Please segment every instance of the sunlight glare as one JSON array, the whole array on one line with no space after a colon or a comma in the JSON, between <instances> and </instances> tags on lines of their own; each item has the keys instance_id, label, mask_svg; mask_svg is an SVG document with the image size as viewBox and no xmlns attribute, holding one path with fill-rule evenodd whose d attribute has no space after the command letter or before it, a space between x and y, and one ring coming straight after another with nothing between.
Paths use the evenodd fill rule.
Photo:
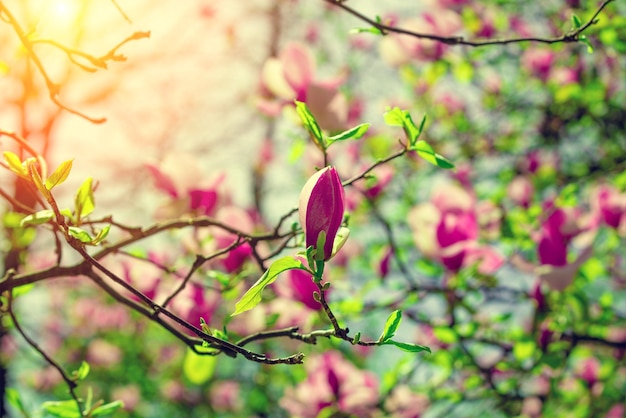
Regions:
<instances>
[{"instance_id":1,"label":"sunlight glare","mask_svg":"<svg viewBox=\"0 0 626 418\"><path fill-rule=\"evenodd\" d=\"M80 5L78 0L51 0L50 5L50 17L57 21L65 23L72 23L79 13L80 9Z\"/></svg>"}]
</instances>

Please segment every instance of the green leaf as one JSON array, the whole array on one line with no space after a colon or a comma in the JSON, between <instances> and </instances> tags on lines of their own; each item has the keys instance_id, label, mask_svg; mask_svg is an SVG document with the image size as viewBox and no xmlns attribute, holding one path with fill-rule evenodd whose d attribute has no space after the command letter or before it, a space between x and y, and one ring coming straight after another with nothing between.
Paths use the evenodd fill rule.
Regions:
<instances>
[{"instance_id":1,"label":"green leaf","mask_svg":"<svg viewBox=\"0 0 626 418\"><path fill-rule=\"evenodd\" d=\"M23 416L27 417L29 416L28 412L24 406L20 397L19 393L16 389L12 388L6 388L5 393L6 399L9 405L13 406L16 409L21 412Z\"/></svg>"},{"instance_id":2,"label":"green leaf","mask_svg":"<svg viewBox=\"0 0 626 418\"><path fill-rule=\"evenodd\" d=\"M105 225L97 234L96 236L91 243L92 245L96 245L100 243L105 239L109 232L111 227L111 225Z\"/></svg>"},{"instance_id":3,"label":"green leaf","mask_svg":"<svg viewBox=\"0 0 626 418\"><path fill-rule=\"evenodd\" d=\"M269 268L247 292L242 297L235 305L235 312L231 316L237 315L251 309L260 303L262 298L262 293L266 286L274 282L279 274L287 270L298 269L308 271L300 260L291 256L286 256L275 261Z\"/></svg>"},{"instance_id":4,"label":"green leaf","mask_svg":"<svg viewBox=\"0 0 626 418\"><path fill-rule=\"evenodd\" d=\"M52 401L44 402L41 406L44 411L51 415L55 417L62 418L80 418L82 414L81 413L78 408L78 406L74 400L68 400L64 401Z\"/></svg>"},{"instance_id":5,"label":"green leaf","mask_svg":"<svg viewBox=\"0 0 626 418\"><path fill-rule=\"evenodd\" d=\"M45 185L48 190L50 190L54 187L64 182L67 178L71 170L72 166L73 160L67 160L60 164L55 170L45 181Z\"/></svg>"},{"instance_id":6,"label":"green leaf","mask_svg":"<svg viewBox=\"0 0 626 418\"><path fill-rule=\"evenodd\" d=\"M421 133L421 130L414 123L408 111L395 107L395 108L387 110L384 115L385 124L392 126L401 126L405 132L410 144L414 144ZM423 126L425 119L422 120L421 127Z\"/></svg>"},{"instance_id":7,"label":"green leaf","mask_svg":"<svg viewBox=\"0 0 626 418\"><path fill-rule=\"evenodd\" d=\"M211 355L200 355L188 348L183 363L183 372L186 378L194 385L200 385L208 381L213 376L217 363L217 356Z\"/></svg>"},{"instance_id":8,"label":"green leaf","mask_svg":"<svg viewBox=\"0 0 626 418\"><path fill-rule=\"evenodd\" d=\"M368 130L371 124L368 123L364 123L336 135L329 137L328 140L329 145L334 142L339 141L351 139L357 140L361 138Z\"/></svg>"},{"instance_id":9,"label":"green leaf","mask_svg":"<svg viewBox=\"0 0 626 418\"><path fill-rule=\"evenodd\" d=\"M390 339L383 343L383 345L394 345L402 350L407 352L411 352L415 353L425 351L431 354L431 350L429 347L416 344L413 344L398 342Z\"/></svg>"},{"instance_id":10,"label":"green leaf","mask_svg":"<svg viewBox=\"0 0 626 418\"><path fill-rule=\"evenodd\" d=\"M582 27L582 23L580 19L577 15L573 14L572 17L572 22L575 29L580 29L578 28Z\"/></svg>"},{"instance_id":11,"label":"green leaf","mask_svg":"<svg viewBox=\"0 0 626 418\"><path fill-rule=\"evenodd\" d=\"M305 103L297 101L295 101L296 111L306 129L308 130L314 143L322 150L325 150L327 146L324 141L323 133L317 122L315 118Z\"/></svg>"},{"instance_id":12,"label":"green leaf","mask_svg":"<svg viewBox=\"0 0 626 418\"><path fill-rule=\"evenodd\" d=\"M379 29L375 27L372 27L368 28L354 28L349 31L350 34L371 33L377 35L383 35L383 32Z\"/></svg>"},{"instance_id":13,"label":"green leaf","mask_svg":"<svg viewBox=\"0 0 626 418\"><path fill-rule=\"evenodd\" d=\"M579 41L587 46L587 52L591 55L594 51L593 45L591 43L588 38L584 35L583 35L579 37Z\"/></svg>"},{"instance_id":14,"label":"green leaf","mask_svg":"<svg viewBox=\"0 0 626 418\"><path fill-rule=\"evenodd\" d=\"M454 168L454 164L444 157L434 151L430 144L423 140L418 140L408 149L412 151L416 151L419 156L430 163L440 168L447 169Z\"/></svg>"},{"instance_id":15,"label":"green leaf","mask_svg":"<svg viewBox=\"0 0 626 418\"><path fill-rule=\"evenodd\" d=\"M513 354L517 360L522 361L532 357L536 349L536 342L530 339L525 339L520 341L516 342L513 348Z\"/></svg>"},{"instance_id":16,"label":"green leaf","mask_svg":"<svg viewBox=\"0 0 626 418\"><path fill-rule=\"evenodd\" d=\"M119 409L124 407L124 402L118 400L100 406L96 408L91 412L90 416L94 417L95 416L103 416L108 415L114 412Z\"/></svg>"},{"instance_id":17,"label":"green leaf","mask_svg":"<svg viewBox=\"0 0 626 418\"><path fill-rule=\"evenodd\" d=\"M84 243L91 243L93 242L93 238L91 237L89 233L80 228L76 227L69 227L68 230L69 234L80 241Z\"/></svg>"},{"instance_id":18,"label":"green leaf","mask_svg":"<svg viewBox=\"0 0 626 418\"><path fill-rule=\"evenodd\" d=\"M46 223L53 219L55 215L52 210L46 209L47 210L42 210L32 214L25 217L21 220L20 225L22 227L30 225L38 225Z\"/></svg>"},{"instance_id":19,"label":"green leaf","mask_svg":"<svg viewBox=\"0 0 626 418\"><path fill-rule=\"evenodd\" d=\"M88 375L90 371L90 366L86 361L82 361L81 365L80 365L79 369L74 372L77 380L84 380Z\"/></svg>"},{"instance_id":20,"label":"green leaf","mask_svg":"<svg viewBox=\"0 0 626 418\"><path fill-rule=\"evenodd\" d=\"M77 191L75 198L75 214L77 223L81 218L89 215L95 209L95 205L92 185L93 179L90 177L83 182Z\"/></svg>"},{"instance_id":21,"label":"green leaf","mask_svg":"<svg viewBox=\"0 0 626 418\"><path fill-rule=\"evenodd\" d=\"M436 338L443 343L448 344L454 344L457 340L457 333L453 330L449 328L444 326L443 326L433 328L433 333Z\"/></svg>"},{"instance_id":22,"label":"green leaf","mask_svg":"<svg viewBox=\"0 0 626 418\"><path fill-rule=\"evenodd\" d=\"M3 154L4 158L8 165L10 170L22 177L28 178L28 172L22 163L22 162L18 156L12 152L8 151L4 151Z\"/></svg>"},{"instance_id":23,"label":"green leaf","mask_svg":"<svg viewBox=\"0 0 626 418\"><path fill-rule=\"evenodd\" d=\"M379 343L384 343L392 338L397 330L402 319L402 310L394 310L388 317L386 322L385 327L379 339Z\"/></svg>"}]
</instances>

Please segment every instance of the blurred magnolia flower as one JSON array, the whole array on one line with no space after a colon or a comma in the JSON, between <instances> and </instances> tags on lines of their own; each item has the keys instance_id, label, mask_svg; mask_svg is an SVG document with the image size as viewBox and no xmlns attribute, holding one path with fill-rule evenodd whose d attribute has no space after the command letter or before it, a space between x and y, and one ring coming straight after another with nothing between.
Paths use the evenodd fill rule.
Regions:
<instances>
[{"instance_id":1,"label":"blurred magnolia flower","mask_svg":"<svg viewBox=\"0 0 626 418\"><path fill-rule=\"evenodd\" d=\"M472 1L468 0L437 0L438 5L443 8L461 9L464 6L470 3Z\"/></svg>"},{"instance_id":2,"label":"blurred magnolia flower","mask_svg":"<svg viewBox=\"0 0 626 418\"><path fill-rule=\"evenodd\" d=\"M572 282L579 268L592 254L591 245L585 248L574 262L568 263L567 259L568 247L573 238L585 230L579 224L581 218L579 211L573 208L555 208L550 201L545 207L545 212L550 214L544 222L538 237L537 253L540 265L535 271L543 281L547 283L553 290L563 290Z\"/></svg>"},{"instance_id":3,"label":"blurred magnolia flower","mask_svg":"<svg viewBox=\"0 0 626 418\"><path fill-rule=\"evenodd\" d=\"M550 48L531 47L526 49L522 55L521 62L522 67L532 75L543 81L547 81L550 75L553 63L555 58L555 54Z\"/></svg>"},{"instance_id":4,"label":"blurred magnolia flower","mask_svg":"<svg viewBox=\"0 0 626 418\"><path fill-rule=\"evenodd\" d=\"M303 44L292 42L285 46L278 57L269 58L264 64L261 75L261 96L257 101L258 109L269 116L277 116L286 105L293 105L295 100L306 103L322 129L333 131L345 129L348 115L348 105L345 96L339 92L339 86L344 82L344 76L332 80L322 81L315 80L315 73L316 69L314 57L308 48Z\"/></svg>"},{"instance_id":5,"label":"blurred magnolia flower","mask_svg":"<svg viewBox=\"0 0 626 418\"><path fill-rule=\"evenodd\" d=\"M299 212L300 220L305 236L306 248L312 246L316 248L321 233L325 234L325 243L318 256L327 261L340 249L347 237L347 233L340 230L343 219L345 203L345 193L341 181L335 168L330 166L316 172L305 184L301 192L299 202Z\"/></svg>"},{"instance_id":6,"label":"blurred magnolia flower","mask_svg":"<svg viewBox=\"0 0 626 418\"><path fill-rule=\"evenodd\" d=\"M184 289L171 302L171 309L183 319L193 325L199 328L201 316L205 320L207 324L210 324L214 313L218 305L218 292L208 291L201 286L194 283L186 284ZM183 332L194 335L191 331L185 328ZM176 287L180 284L176 282Z\"/></svg>"},{"instance_id":7,"label":"blurred magnolia flower","mask_svg":"<svg viewBox=\"0 0 626 418\"><path fill-rule=\"evenodd\" d=\"M216 215L217 219L226 225L234 226L239 230L245 233L252 233L254 229L254 221L249 213L243 209L233 206L228 206L220 209ZM223 256L218 258L218 262L227 273L235 273L241 270L244 264L250 257L252 253L252 249L247 242L233 249ZM218 227L213 227L211 230L217 249L221 249L226 248L236 242L239 238L237 235Z\"/></svg>"},{"instance_id":8,"label":"blurred magnolia flower","mask_svg":"<svg viewBox=\"0 0 626 418\"><path fill-rule=\"evenodd\" d=\"M379 396L378 382L374 374L357 369L353 364L343 359L340 353L335 351L330 351L321 355L311 356L305 364L306 372L306 380L293 387L286 388L284 396L280 401L280 406L288 411L291 416L302 418L316 418L322 410L338 412L336 413L366 418L375 416Z\"/></svg>"},{"instance_id":9,"label":"blurred magnolia flower","mask_svg":"<svg viewBox=\"0 0 626 418\"><path fill-rule=\"evenodd\" d=\"M383 253L381 258L379 260L378 265L376 269L381 279L384 279L389 273L390 269L390 265L392 258L394 255L393 249L391 247L387 247Z\"/></svg>"},{"instance_id":10,"label":"blurred magnolia flower","mask_svg":"<svg viewBox=\"0 0 626 418\"><path fill-rule=\"evenodd\" d=\"M457 271L463 267L478 263L478 270L484 274L490 274L496 271L504 262L503 258L492 248L478 243L479 228L476 199L464 189L456 185L448 184L439 187L434 191L431 201L416 206L409 211L408 220L416 246L425 256L439 260L448 270Z\"/></svg>"},{"instance_id":11,"label":"blurred magnolia flower","mask_svg":"<svg viewBox=\"0 0 626 418\"><path fill-rule=\"evenodd\" d=\"M390 413L391 418L419 418L427 409L430 403L427 395L413 392L407 385L400 385L395 387L385 401L385 410Z\"/></svg>"},{"instance_id":12,"label":"blurred magnolia flower","mask_svg":"<svg viewBox=\"0 0 626 418\"><path fill-rule=\"evenodd\" d=\"M89 343L86 355L86 360L91 366L96 367L108 368L119 363L123 356L122 350L117 346L103 339L95 339Z\"/></svg>"},{"instance_id":13,"label":"blurred magnolia flower","mask_svg":"<svg viewBox=\"0 0 626 418\"><path fill-rule=\"evenodd\" d=\"M372 173L373 173L374 177L366 181L365 185L365 189L363 190L363 194L370 199L375 199L379 197L383 192L385 188L392 180L395 173L395 169L391 165L385 164L375 168Z\"/></svg>"},{"instance_id":14,"label":"blurred magnolia flower","mask_svg":"<svg viewBox=\"0 0 626 418\"><path fill-rule=\"evenodd\" d=\"M160 191L168 195L172 199L167 204L158 208L155 217L159 219L167 219L176 218L193 212L200 215L211 215L215 212L220 197L219 188L225 177L222 173L211 179L205 180L206 177L200 168L197 160L194 156L178 153L180 154L168 154L159 164L149 163L145 165L153 179L155 187Z\"/></svg>"},{"instance_id":15,"label":"blurred magnolia flower","mask_svg":"<svg viewBox=\"0 0 626 418\"><path fill-rule=\"evenodd\" d=\"M516 204L524 208L528 209L532 200L534 193L534 187L530 179L526 176L519 175L514 178L509 184L507 188L507 194L510 199Z\"/></svg>"},{"instance_id":16,"label":"blurred magnolia flower","mask_svg":"<svg viewBox=\"0 0 626 418\"><path fill-rule=\"evenodd\" d=\"M619 229L621 224L626 223L626 193L621 193L613 187L608 185L600 185L595 191L592 197L592 205L598 221L614 229Z\"/></svg>"},{"instance_id":17,"label":"blurred magnolia flower","mask_svg":"<svg viewBox=\"0 0 626 418\"><path fill-rule=\"evenodd\" d=\"M139 387L135 384L128 384L130 385L120 386L114 387L111 391L111 398L113 399L122 401L124 405L123 408L126 411L133 411L137 407L141 400L141 391Z\"/></svg>"},{"instance_id":18,"label":"blurred magnolia flower","mask_svg":"<svg viewBox=\"0 0 626 418\"><path fill-rule=\"evenodd\" d=\"M400 66L413 60L430 61L441 59L448 46L441 42L412 36L397 34L391 34L380 40L380 52L383 59L391 65ZM461 17L453 11L434 7L419 17L407 20L398 25L404 29L418 33L445 37L454 36L462 27Z\"/></svg>"},{"instance_id":19,"label":"blurred magnolia flower","mask_svg":"<svg viewBox=\"0 0 626 418\"><path fill-rule=\"evenodd\" d=\"M222 380L220 381L216 381L212 386L209 393L212 408L219 412L236 412L242 410L242 401L240 395L240 385L238 382L230 380Z\"/></svg>"},{"instance_id":20,"label":"blurred magnolia flower","mask_svg":"<svg viewBox=\"0 0 626 418\"><path fill-rule=\"evenodd\" d=\"M559 208L554 206L552 202L547 202L544 206L544 213L548 214L542 225L540 230L534 237L537 244L537 254L539 265L531 263L517 255L512 257L511 262L522 271L535 274L542 283L546 283L551 289L559 291L563 290L572 283L579 269L591 256L593 252L591 241L595 233L595 224L591 222L576 208ZM582 249L576 259L572 262L568 262L568 252L570 245L574 238L578 239L579 245Z\"/></svg>"},{"instance_id":21,"label":"blurred magnolia flower","mask_svg":"<svg viewBox=\"0 0 626 418\"><path fill-rule=\"evenodd\" d=\"M600 369L601 363L594 357L589 357L582 360L578 361L574 367L575 369L575 374L587 383L588 387L591 388L598 380L598 376Z\"/></svg>"}]
</instances>

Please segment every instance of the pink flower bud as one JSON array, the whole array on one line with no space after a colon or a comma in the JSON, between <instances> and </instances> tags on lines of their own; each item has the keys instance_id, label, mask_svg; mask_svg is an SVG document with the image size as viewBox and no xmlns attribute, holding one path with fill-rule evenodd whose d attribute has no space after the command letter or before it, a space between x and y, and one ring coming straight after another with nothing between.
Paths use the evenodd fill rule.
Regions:
<instances>
[{"instance_id":1,"label":"pink flower bud","mask_svg":"<svg viewBox=\"0 0 626 418\"><path fill-rule=\"evenodd\" d=\"M329 260L333 254L333 245L343 219L345 202L345 193L341 182L335 168L329 166L317 172L307 181L300 195L299 208L300 221L305 235L306 247L312 246L316 248L320 233L324 232L326 237L323 250L323 260Z\"/></svg>"}]
</instances>

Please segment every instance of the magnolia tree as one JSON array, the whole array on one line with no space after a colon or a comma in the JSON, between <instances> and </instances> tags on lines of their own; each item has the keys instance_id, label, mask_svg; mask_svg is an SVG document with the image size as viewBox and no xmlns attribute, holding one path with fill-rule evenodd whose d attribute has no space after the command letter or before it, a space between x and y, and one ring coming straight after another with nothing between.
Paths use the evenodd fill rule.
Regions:
<instances>
[{"instance_id":1,"label":"magnolia tree","mask_svg":"<svg viewBox=\"0 0 626 418\"><path fill-rule=\"evenodd\" d=\"M261 17L270 31L253 49L266 48L269 54L255 61L255 87L228 110L247 112L246 126L263 126L252 149L250 134L240 136L238 168L249 175L250 195L241 200L241 186L211 168L211 154L164 149L158 159L133 154L138 164L118 181L107 182L74 166L103 143L79 152L65 146L55 127L63 116L95 124L107 136L105 119L91 114L91 102L106 102L105 93L77 95L100 71L134 66L122 50L140 51L151 32L139 31L113 41L104 55L92 54L88 43L66 43L38 32L38 22L54 17L26 13L23 3L0 0L3 34L20 53L0 56L0 69L6 78L0 138L4 156L2 181L3 275L0 280L2 416L94 417L99 416L273 416L318 417L568 416L623 417L626 388L626 147L625 127L626 9L619 1L590 2L564 1L525 3L436 0L416 6L325 0L314 2L253 2L250 17L229 16L232 4L193 3L195 18L219 30L233 49L248 19ZM131 183L142 185L103 205L100 196ZM123 25L135 17L114 0L108 5ZM126 222L129 202L146 202L138 221ZM178 112L171 102L152 123ZM162 73L170 69L181 57L159 61ZM179 26L166 38L171 41L184 32Z\"/></svg>"}]
</instances>

